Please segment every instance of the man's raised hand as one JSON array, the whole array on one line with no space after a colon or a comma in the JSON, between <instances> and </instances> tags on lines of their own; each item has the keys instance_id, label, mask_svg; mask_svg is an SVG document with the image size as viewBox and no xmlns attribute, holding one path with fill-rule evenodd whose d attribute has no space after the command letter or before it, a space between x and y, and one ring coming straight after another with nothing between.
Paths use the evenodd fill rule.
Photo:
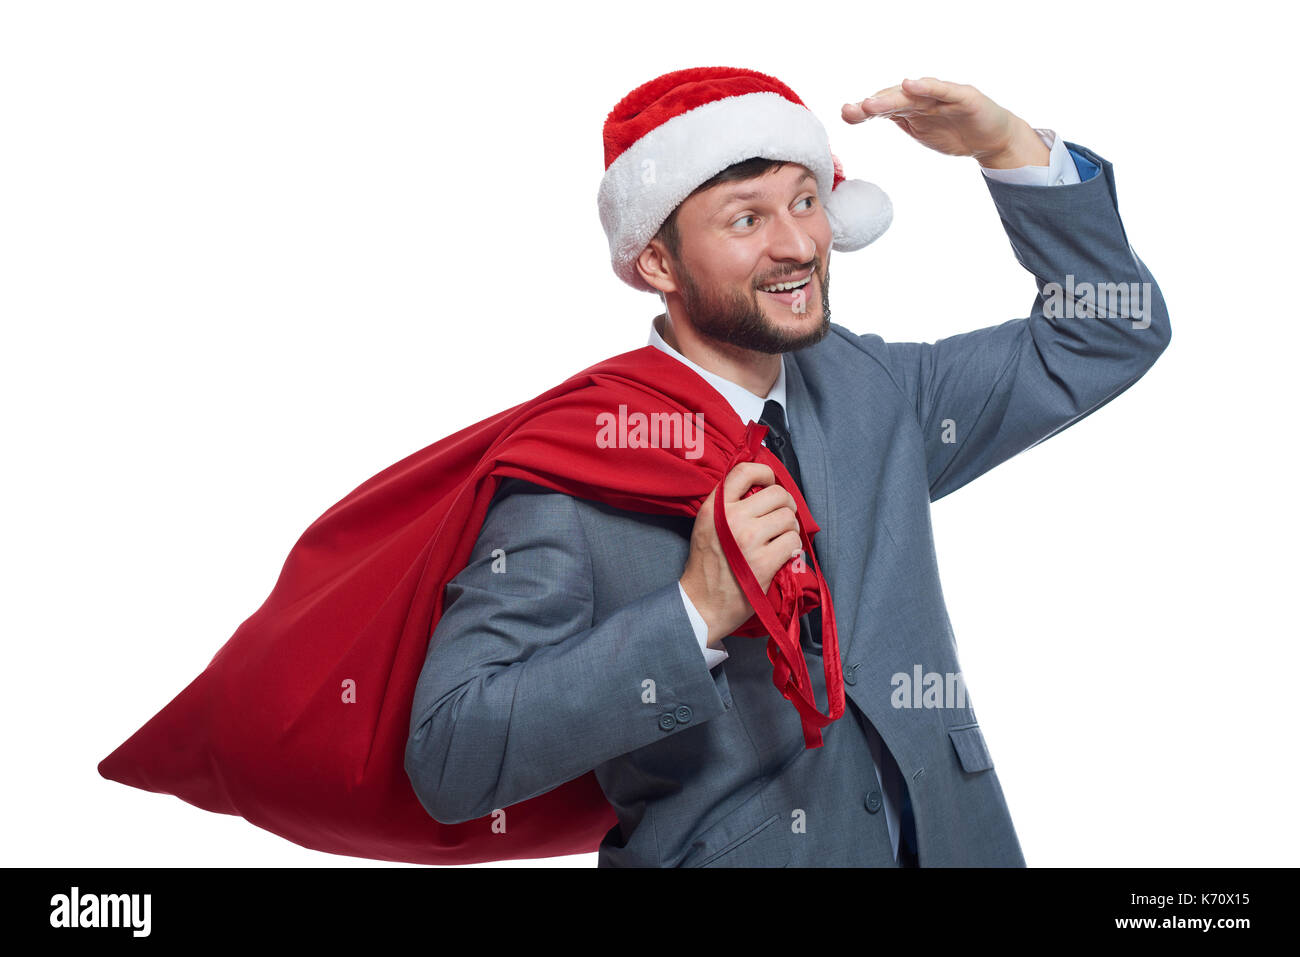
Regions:
<instances>
[{"instance_id":1,"label":"man's raised hand","mask_svg":"<svg viewBox=\"0 0 1300 957\"><path fill-rule=\"evenodd\" d=\"M842 117L846 122L856 124L876 116L885 116L923 145L947 155L972 156L983 166L990 168L1012 168L1031 165L1046 166L1049 162L1049 151L1035 131L1024 120L997 104L973 86L924 77L918 80L904 79L901 84L883 89L860 102L843 104Z\"/></svg>"}]
</instances>

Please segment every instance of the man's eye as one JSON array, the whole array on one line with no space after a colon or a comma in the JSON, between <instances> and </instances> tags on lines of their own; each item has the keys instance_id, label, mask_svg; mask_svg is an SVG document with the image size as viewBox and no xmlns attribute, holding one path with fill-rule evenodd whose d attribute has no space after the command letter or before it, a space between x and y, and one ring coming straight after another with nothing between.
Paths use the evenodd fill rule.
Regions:
<instances>
[{"instance_id":1,"label":"man's eye","mask_svg":"<svg viewBox=\"0 0 1300 957\"><path fill-rule=\"evenodd\" d=\"M812 196L809 196L804 198L801 202L807 202L810 204L809 208L811 208L811 205L815 203L816 197Z\"/></svg>"},{"instance_id":2,"label":"man's eye","mask_svg":"<svg viewBox=\"0 0 1300 957\"><path fill-rule=\"evenodd\" d=\"M748 214L741 217L734 221L732 225L734 225L745 220L751 220L756 219L756 216L752 214Z\"/></svg>"}]
</instances>

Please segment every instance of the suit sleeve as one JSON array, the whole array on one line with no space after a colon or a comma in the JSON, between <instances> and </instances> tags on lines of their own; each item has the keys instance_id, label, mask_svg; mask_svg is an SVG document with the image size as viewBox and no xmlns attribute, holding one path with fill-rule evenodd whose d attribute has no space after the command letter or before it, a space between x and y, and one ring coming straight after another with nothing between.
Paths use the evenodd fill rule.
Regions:
<instances>
[{"instance_id":1,"label":"suit sleeve","mask_svg":"<svg viewBox=\"0 0 1300 957\"><path fill-rule=\"evenodd\" d=\"M676 578L594 623L593 576L581 520L572 497L508 479L494 497L467 567L448 584L443 614L434 631L414 697L405 761L406 772L423 807L439 822L456 825L547 792L615 757L653 743L722 714L726 709L715 678L703 659ZM685 723L665 722L665 714L689 714Z\"/></svg>"},{"instance_id":2,"label":"suit sleeve","mask_svg":"<svg viewBox=\"0 0 1300 957\"><path fill-rule=\"evenodd\" d=\"M1126 390L1149 369L1170 342L1170 323L1164 300L1151 272L1131 248L1118 212L1112 165L1084 147L1066 143L1083 179L1079 183L1045 187L985 180L1017 260L1034 276L1038 288L1030 316L930 343L885 343L873 335L860 336L865 347L884 350L886 362L915 410L924 440L931 501L939 499L1001 463L1089 415Z\"/></svg>"}]
</instances>

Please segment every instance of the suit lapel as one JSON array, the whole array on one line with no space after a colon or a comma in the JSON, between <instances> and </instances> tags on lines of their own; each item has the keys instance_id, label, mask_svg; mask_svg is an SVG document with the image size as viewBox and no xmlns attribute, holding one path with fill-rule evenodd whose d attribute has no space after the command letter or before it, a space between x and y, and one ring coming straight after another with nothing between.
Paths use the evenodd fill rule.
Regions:
<instances>
[{"instance_id":1,"label":"suit lapel","mask_svg":"<svg viewBox=\"0 0 1300 957\"><path fill-rule=\"evenodd\" d=\"M837 573L833 550L837 547L835 514L836 506L826 440L820 424L814 400L792 354L786 354L787 394L787 412L795 454L798 458L804 486L801 490L814 519L821 528L814 540L818 561L829 587L834 588ZM837 617L837 624L844 624Z\"/></svg>"}]
</instances>

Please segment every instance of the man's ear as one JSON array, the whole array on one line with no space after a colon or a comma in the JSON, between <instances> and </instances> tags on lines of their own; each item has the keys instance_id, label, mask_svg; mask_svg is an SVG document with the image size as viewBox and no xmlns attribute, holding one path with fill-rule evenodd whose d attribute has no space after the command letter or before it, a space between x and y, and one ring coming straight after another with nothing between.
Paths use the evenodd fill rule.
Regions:
<instances>
[{"instance_id":1,"label":"man's ear","mask_svg":"<svg viewBox=\"0 0 1300 957\"><path fill-rule=\"evenodd\" d=\"M636 269L643 280L663 294L678 291L673 272L673 265L663 241L656 237L641 252L635 262Z\"/></svg>"}]
</instances>

